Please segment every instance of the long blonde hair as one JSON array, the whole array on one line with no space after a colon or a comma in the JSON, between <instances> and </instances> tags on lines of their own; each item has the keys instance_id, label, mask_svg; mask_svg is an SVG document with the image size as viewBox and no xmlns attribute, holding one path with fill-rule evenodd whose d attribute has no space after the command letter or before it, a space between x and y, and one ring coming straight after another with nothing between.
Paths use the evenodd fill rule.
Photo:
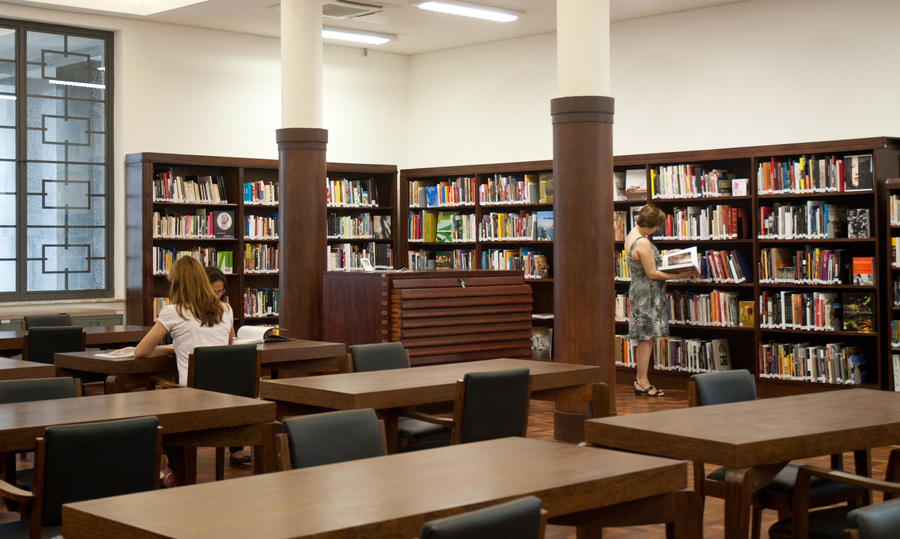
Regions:
<instances>
[{"instance_id":1,"label":"long blonde hair","mask_svg":"<svg viewBox=\"0 0 900 539\"><path fill-rule=\"evenodd\" d=\"M225 309L223 304L213 291L204 269L200 262L190 256L184 256L175 261L170 270L169 277L171 284L170 298L179 316L185 320L189 318L183 314L185 310L190 312L204 327L211 327L222 322Z\"/></svg>"}]
</instances>

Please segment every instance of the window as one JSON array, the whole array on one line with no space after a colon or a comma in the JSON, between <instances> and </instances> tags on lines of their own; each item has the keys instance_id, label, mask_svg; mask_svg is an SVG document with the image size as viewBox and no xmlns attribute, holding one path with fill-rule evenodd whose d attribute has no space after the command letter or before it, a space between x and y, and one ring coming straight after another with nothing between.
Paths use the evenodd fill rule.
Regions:
<instances>
[{"instance_id":1,"label":"window","mask_svg":"<svg viewBox=\"0 0 900 539\"><path fill-rule=\"evenodd\" d=\"M0 19L0 301L94 298L112 296L112 246L110 224L112 220L111 164L112 156L112 33Z\"/></svg>"}]
</instances>

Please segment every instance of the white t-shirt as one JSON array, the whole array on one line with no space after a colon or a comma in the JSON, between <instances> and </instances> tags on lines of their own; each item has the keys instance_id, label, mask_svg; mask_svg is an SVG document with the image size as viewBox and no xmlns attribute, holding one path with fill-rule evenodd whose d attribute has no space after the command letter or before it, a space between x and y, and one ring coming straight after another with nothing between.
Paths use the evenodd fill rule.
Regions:
<instances>
[{"instance_id":1,"label":"white t-shirt","mask_svg":"<svg viewBox=\"0 0 900 539\"><path fill-rule=\"evenodd\" d=\"M233 312L230 305L223 303L225 309L222 322L210 327L204 327L186 308L182 311L188 320L183 319L176 310L174 305L167 305L160 311L158 321L170 332L173 342L173 347L176 355L179 378L179 384L187 385L188 357L197 346L215 346L228 345L230 332L233 326Z\"/></svg>"}]
</instances>

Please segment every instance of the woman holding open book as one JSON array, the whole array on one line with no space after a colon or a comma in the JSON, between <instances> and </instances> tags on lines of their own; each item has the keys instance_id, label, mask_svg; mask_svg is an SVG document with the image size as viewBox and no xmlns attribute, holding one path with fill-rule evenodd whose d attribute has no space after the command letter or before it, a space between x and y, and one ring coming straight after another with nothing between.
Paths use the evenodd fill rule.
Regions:
<instances>
[{"instance_id":1,"label":"woman holding open book","mask_svg":"<svg viewBox=\"0 0 900 539\"><path fill-rule=\"evenodd\" d=\"M649 364L655 338L668 336L668 312L666 306L666 280L685 278L696 274L696 270L692 269L676 273L665 272L658 270L661 260L660 252L648 237L665 222L665 213L657 207L648 203L641 210L636 221L636 225L626 237L624 246L631 273L631 283L629 289L629 304L630 310L628 339L634 350L635 361L637 366L637 375L634 385L635 394L652 397L662 397L665 393L651 385L648 378Z\"/></svg>"}]
</instances>

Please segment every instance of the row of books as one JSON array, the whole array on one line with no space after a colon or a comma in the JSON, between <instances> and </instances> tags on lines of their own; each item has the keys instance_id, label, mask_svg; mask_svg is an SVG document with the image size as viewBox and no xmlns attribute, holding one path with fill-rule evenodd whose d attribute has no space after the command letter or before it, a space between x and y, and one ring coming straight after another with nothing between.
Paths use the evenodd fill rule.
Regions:
<instances>
[{"instance_id":1,"label":"row of books","mask_svg":"<svg viewBox=\"0 0 900 539\"><path fill-rule=\"evenodd\" d=\"M243 186L243 200L245 205L277 205L279 200L279 183L262 181L247 182Z\"/></svg>"},{"instance_id":2,"label":"row of books","mask_svg":"<svg viewBox=\"0 0 900 539\"><path fill-rule=\"evenodd\" d=\"M553 176L550 172L540 174L525 174L521 177L505 176L498 174L488 178L487 183L478 187L480 205L536 204L553 203Z\"/></svg>"},{"instance_id":3,"label":"row of books","mask_svg":"<svg viewBox=\"0 0 900 539\"><path fill-rule=\"evenodd\" d=\"M197 210L196 214L176 214L170 215L165 211L156 211L152 213L151 231L154 238L209 238L222 237L233 238L233 222L229 222L231 234L225 235L218 219L219 212L207 211L201 208Z\"/></svg>"},{"instance_id":4,"label":"row of books","mask_svg":"<svg viewBox=\"0 0 900 539\"><path fill-rule=\"evenodd\" d=\"M618 252L614 261L615 281L631 281L631 271L629 263L627 261L627 255L624 249Z\"/></svg>"},{"instance_id":5,"label":"row of books","mask_svg":"<svg viewBox=\"0 0 900 539\"><path fill-rule=\"evenodd\" d=\"M278 272L280 266L279 257L279 250L277 245L267 244L246 244L244 256L244 273L262 273L269 274Z\"/></svg>"},{"instance_id":6,"label":"row of books","mask_svg":"<svg viewBox=\"0 0 900 539\"><path fill-rule=\"evenodd\" d=\"M436 183L424 181L409 181L409 208L430 208L460 206L474 206L478 193L477 179L473 177L461 177Z\"/></svg>"},{"instance_id":7,"label":"row of books","mask_svg":"<svg viewBox=\"0 0 900 539\"><path fill-rule=\"evenodd\" d=\"M475 214L461 213L449 211L411 211L409 215L409 242L443 243L462 242L475 242L478 226Z\"/></svg>"},{"instance_id":8,"label":"row of books","mask_svg":"<svg viewBox=\"0 0 900 539\"><path fill-rule=\"evenodd\" d=\"M466 249L459 249L451 251L409 251L407 263L410 270L440 269L456 269L465 270L476 269L476 262L474 250Z\"/></svg>"},{"instance_id":9,"label":"row of books","mask_svg":"<svg viewBox=\"0 0 900 539\"><path fill-rule=\"evenodd\" d=\"M715 339L711 340L695 339L687 339L675 336L654 339L653 354L653 364L655 369L660 370L676 371L697 373L730 370L732 366L729 348L728 339ZM630 367L636 367L633 349L626 335L615 335L615 365Z\"/></svg>"},{"instance_id":10,"label":"row of books","mask_svg":"<svg viewBox=\"0 0 900 539\"><path fill-rule=\"evenodd\" d=\"M377 188L374 179L356 180L349 180L345 179L333 180L326 178L326 202L328 206L335 207L366 207L377 206Z\"/></svg>"},{"instance_id":11,"label":"row of books","mask_svg":"<svg viewBox=\"0 0 900 539\"><path fill-rule=\"evenodd\" d=\"M393 251L390 244L370 242L361 245L346 243L340 243L329 245L327 253L327 270L364 270L362 259L366 259L374 269L391 269L393 265Z\"/></svg>"},{"instance_id":12,"label":"row of books","mask_svg":"<svg viewBox=\"0 0 900 539\"><path fill-rule=\"evenodd\" d=\"M500 270L523 270L526 279L544 279L549 278L550 270L549 260L545 254L523 247L518 249L487 249L481 252L481 269Z\"/></svg>"},{"instance_id":13,"label":"row of books","mask_svg":"<svg viewBox=\"0 0 900 539\"><path fill-rule=\"evenodd\" d=\"M897 349L895 348L900 348L900 320L891 320L890 324L891 338L891 347Z\"/></svg>"},{"instance_id":14,"label":"row of books","mask_svg":"<svg viewBox=\"0 0 900 539\"><path fill-rule=\"evenodd\" d=\"M330 213L327 217L327 239L391 239L391 215L374 215L366 213L351 215L341 215Z\"/></svg>"},{"instance_id":15,"label":"row of books","mask_svg":"<svg viewBox=\"0 0 900 539\"><path fill-rule=\"evenodd\" d=\"M890 222L891 226L900 226L900 195L896 194L891 194L889 204Z\"/></svg>"},{"instance_id":16,"label":"row of books","mask_svg":"<svg viewBox=\"0 0 900 539\"><path fill-rule=\"evenodd\" d=\"M774 292L764 291L759 299L760 327L766 329L784 329L814 331L849 331L870 333L875 331L875 295L870 293L793 291L780 291Z\"/></svg>"},{"instance_id":17,"label":"row of books","mask_svg":"<svg viewBox=\"0 0 900 539\"><path fill-rule=\"evenodd\" d=\"M752 272L744 254L737 250L706 250L698 254L700 269L698 275L681 281L688 282L699 282L729 284L737 284L748 282L752 279Z\"/></svg>"},{"instance_id":18,"label":"row of books","mask_svg":"<svg viewBox=\"0 0 900 539\"><path fill-rule=\"evenodd\" d=\"M278 239L279 235L279 222L277 214L268 214L264 216L250 215L246 215L244 221L245 231L244 238L253 240L260 239Z\"/></svg>"},{"instance_id":19,"label":"row of books","mask_svg":"<svg viewBox=\"0 0 900 539\"><path fill-rule=\"evenodd\" d=\"M732 196L731 181L735 176L722 169L715 169L707 171L703 166L694 164L683 164L679 165L661 166L650 170L651 178L651 194L653 199L695 198L706 197Z\"/></svg>"},{"instance_id":20,"label":"row of books","mask_svg":"<svg viewBox=\"0 0 900 539\"><path fill-rule=\"evenodd\" d=\"M872 165L872 154L863 155L839 157L835 155L818 157L811 155L805 155L798 158L780 159L772 158L759 164L757 174L757 184L758 194L790 194L873 190L874 180Z\"/></svg>"},{"instance_id":21,"label":"row of books","mask_svg":"<svg viewBox=\"0 0 900 539\"><path fill-rule=\"evenodd\" d=\"M659 239L684 240L707 240L744 239L750 237L750 220L745 208L735 207L727 205L716 205L706 207L694 206L676 207L667 215L664 223L656 234Z\"/></svg>"},{"instance_id":22,"label":"row of books","mask_svg":"<svg viewBox=\"0 0 900 539\"><path fill-rule=\"evenodd\" d=\"M801 205L775 204L771 206L760 206L760 229L758 235L759 239L799 239L854 238L869 238L871 230L869 208L858 208L848 209L843 206L811 200Z\"/></svg>"},{"instance_id":23,"label":"row of books","mask_svg":"<svg viewBox=\"0 0 900 539\"><path fill-rule=\"evenodd\" d=\"M269 289L261 289L245 288L243 294L243 311L245 317L270 317L279 315L279 291L277 288Z\"/></svg>"},{"instance_id":24,"label":"row of books","mask_svg":"<svg viewBox=\"0 0 900 539\"><path fill-rule=\"evenodd\" d=\"M159 318L159 314L162 309L167 305L171 304L170 298L166 297L154 297L151 303L152 307L152 318L155 322Z\"/></svg>"},{"instance_id":25,"label":"row of books","mask_svg":"<svg viewBox=\"0 0 900 539\"><path fill-rule=\"evenodd\" d=\"M891 265L894 267L900 267L900 238L895 237L891 237Z\"/></svg>"},{"instance_id":26,"label":"row of books","mask_svg":"<svg viewBox=\"0 0 900 539\"><path fill-rule=\"evenodd\" d=\"M674 323L699 326L732 327L737 327L740 323L739 298L737 292L714 290L708 293L686 292L677 291L673 292L667 292L666 296L670 322Z\"/></svg>"},{"instance_id":27,"label":"row of books","mask_svg":"<svg viewBox=\"0 0 900 539\"><path fill-rule=\"evenodd\" d=\"M759 377L822 383L841 384L860 384L866 381L866 358L863 348L855 346L847 346L843 343L829 343L822 345L814 345L810 343L781 343L772 342L759 344Z\"/></svg>"},{"instance_id":28,"label":"row of books","mask_svg":"<svg viewBox=\"0 0 900 539\"><path fill-rule=\"evenodd\" d=\"M168 275L169 271L176 260L184 256L191 256L195 258L205 266L214 266L219 267L220 256L225 251L219 252L214 248L206 248L196 247L186 250L182 250L153 246L151 261L152 271L154 275Z\"/></svg>"},{"instance_id":29,"label":"row of books","mask_svg":"<svg viewBox=\"0 0 900 539\"><path fill-rule=\"evenodd\" d=\"M872 268L873 257L853 257L845 249L823 249L807 245L803 249L793 250L786 248L765 248L760 250L759 283L774 284L845 284L874 285L874 276Z\"/></svg>"},{"instance_id":30,"label":"row of books","mask_svg":"<svg viewBox=\"0 0 900 539\"><path fill-rule=\"evenodd\" d=\"M615 312L614 317L616 322L628 322L630 315L630 304L628 294L624 293L617 293L615 300Z\"/></svg>"},{"instance_id":31,"label":"row of books","mask_svg":"<svg viewBox=\"0 0 900 539\"><path fill-rule=\"evenodd\" d=\"M153 183L153 202L162 202L200 203L209 204L226 204L227 200L223 176L204 176L190 175L183 177L173 175L172 169L157 171Z\"/></svg>"},{"instance_id":32,"label":"row of books","mask_svg":"<svg viewBox=\"0 0 900 539\"><path fill-rule=\"evenodd\" d=\"M498 213L492 212L483 216L478 228L478 232L480 241L553 241L553 211L546 211L528 212L522 211L518 213Z\"/></svg>"}]
</instances>

